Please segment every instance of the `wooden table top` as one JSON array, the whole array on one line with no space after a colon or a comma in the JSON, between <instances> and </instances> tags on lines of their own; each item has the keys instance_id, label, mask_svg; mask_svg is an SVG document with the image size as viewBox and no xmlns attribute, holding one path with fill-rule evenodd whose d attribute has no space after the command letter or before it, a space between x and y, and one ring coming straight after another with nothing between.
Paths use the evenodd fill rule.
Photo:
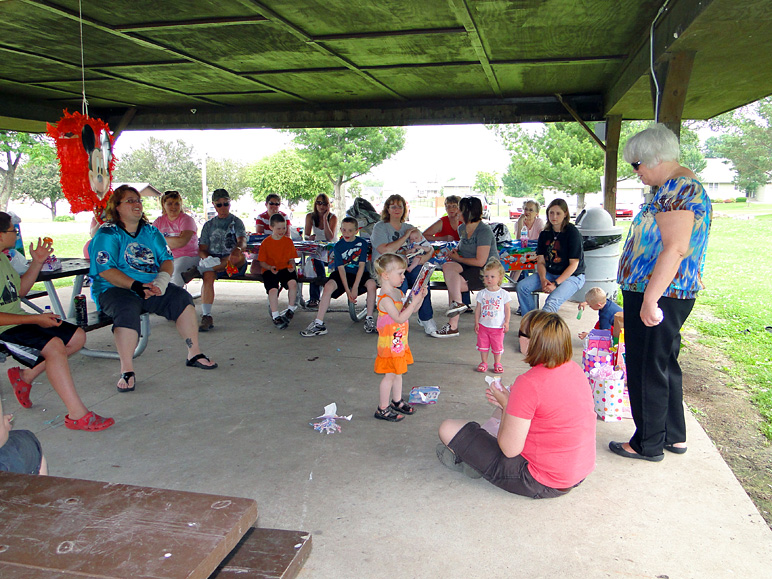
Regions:
<instances>
[{"instance_id":1,"label":"wooden table top","mask_svg":"<svg viewBox=\"0 0 772 579\"><path fill-rule=\"evenodd\" d=\"M207 578L257 519L257 506L255 500L248 499L75 479L0 472L0 578L15 579L88 577L111 578Z\"/></svg>"}]
</instances>

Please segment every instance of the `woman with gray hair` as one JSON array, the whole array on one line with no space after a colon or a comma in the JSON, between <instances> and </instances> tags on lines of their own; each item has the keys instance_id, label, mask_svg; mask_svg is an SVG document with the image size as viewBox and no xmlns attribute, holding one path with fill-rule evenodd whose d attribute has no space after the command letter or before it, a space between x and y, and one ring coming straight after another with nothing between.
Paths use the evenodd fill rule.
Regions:
<instances>
[{"instance_id":1,"label":"woman with gray hair","mask_svg":"<svg viewBox=\"0 0 772 579\"><path fill-rule=\"evenodd\" d=\"M677 136L662 124L657 124L636 134L627 141L623 154L643 183L656 189L652 198L634 219L621 255L617 280L623 292L627 373L631 407L636 430L629 442L609 442L609 449L620 456L656 462L664 458L663 449L680 455L686 452L686 431L682 397L682 377L678 359L681 339L680 329L691 312L697 293L703 286L701 278L712 217L712 205L703 186L692 171L678 163L679 145Z\"/></svg>"}]
</instances>

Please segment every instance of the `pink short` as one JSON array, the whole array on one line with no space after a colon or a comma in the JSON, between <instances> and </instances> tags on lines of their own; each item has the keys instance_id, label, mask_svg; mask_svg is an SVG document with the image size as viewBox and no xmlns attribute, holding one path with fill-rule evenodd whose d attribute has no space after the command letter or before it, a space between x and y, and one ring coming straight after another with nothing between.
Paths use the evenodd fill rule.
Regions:
<instances>
[{"instance_id":1,"label":"pink short","mask_svg":"<svg viewBox=\"0 0 772 579\"><path fill-rule=\"evenodd\" d=\"M477 349L482 352L486 352L490 351L495 354L501 354L504 350L503 344L504 332L503 328L489 328L480 324L477 339Z\"/></svg>"}]
</instances>

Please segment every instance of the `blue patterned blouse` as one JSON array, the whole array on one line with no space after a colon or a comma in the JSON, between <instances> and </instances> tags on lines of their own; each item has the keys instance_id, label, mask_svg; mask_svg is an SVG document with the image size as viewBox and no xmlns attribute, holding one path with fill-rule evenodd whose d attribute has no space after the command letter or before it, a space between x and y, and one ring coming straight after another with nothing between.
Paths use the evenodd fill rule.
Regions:
<instances>
[{"instance_id":1,"label":"blue patterned blouse","mask_svg":"<svg viewBox=\"0 0 772 579\"><path fill-rule=\"evenodd\" d=\"M654 217L661 212L683 210L694 212L694 224L692 229L689 252L685 255L673 280L665 291L663 296L681 299L690 299L696 297L698 291L704 287L701 280L712 216L712 206L710 200L701 183L694 179L681 177L667 181L659 190L651 202L644 205L633 221L620 259L617 280L622 290L644 293L657 260L663 248L661 234Z\"/></svg>"}]
</instances>

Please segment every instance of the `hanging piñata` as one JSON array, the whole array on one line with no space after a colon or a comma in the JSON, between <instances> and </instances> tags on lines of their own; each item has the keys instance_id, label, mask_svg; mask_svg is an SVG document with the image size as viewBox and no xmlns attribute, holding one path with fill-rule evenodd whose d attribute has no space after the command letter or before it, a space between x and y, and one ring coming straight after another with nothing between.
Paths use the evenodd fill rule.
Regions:
<instances>
[{"instance_id":1,"label":"hanging pi\u00f1ata","mask_svg":"<svg viewBox=\"0 0 772 579\"><path fill-rule=\"evenodd\" d=\"M64 110L63 116L55 125L47 124L47 134L55 140L60 167L60 180L64 196L69 201L72 213L92 211L100 223L107 199L111 193L111 178L115 163L112 153L112 137L107 124L101 120L88 117L77 112L71 114Z\"/></svg>"}]
</instances>

